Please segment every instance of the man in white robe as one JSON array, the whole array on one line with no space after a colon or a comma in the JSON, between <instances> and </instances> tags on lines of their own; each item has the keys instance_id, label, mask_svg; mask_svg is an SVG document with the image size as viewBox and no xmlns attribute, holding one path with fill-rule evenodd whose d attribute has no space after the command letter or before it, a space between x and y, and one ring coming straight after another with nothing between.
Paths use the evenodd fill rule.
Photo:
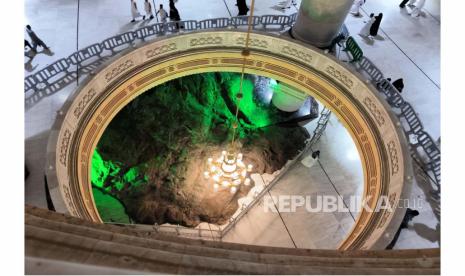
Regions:
<instances>
[{"instance_id":1,"label":"man in white robe","mask_svg":"<svg viewBox=\"0 0 465 276\"><path fill-rule=\"evenodd\" d=\"M415 6L412 11L411 14L412 17L419 17L421 13L422 8L424 7L425 3L426 0L418 0L415 4Z\"/></svg>"},{"instance_id":2,"label":"man in white robe","mask_svg":"<svg viewBox=\"0 0 465 276\"><path fill-rule=\"evenodd\" d=\"M399 5L400 8L405 8L406 3L407 5L407 6L412 7L413 7L415 2L417 1L415 0L403 0ZM408 1L408 4L407 3Z\"/></svg>"},{"instance_id":3,"label":"man in white robe","mask_svg":"<svg viewBox=\"0 0 465 276\"><path fill-rule=\"evenodd\" d=\"M365 3L365 0L355 0L351 8L350 13L355 16L360 16L360 10L361 6Z\"/></svg>"},{"instance_id":4,"label":"man in white robe","mask_svg":"<svg viewBox=\"0 0 465 276\"><path fill-rule=\"evenodd\" d=\"M152 19L154 18L154 16L152 12L152 8L150 2L147 0L145 0L144 5L144 7L146 14L143 18L144 20L147 16L147 18Z\"/></svg>"},{"instance_id":5,"label":"man in white robe","mask_svg":"<svg viewBox=\"0 0 465 276\"><path fill-rule=\"evenodd\" d=\"M310 155L301 160L301 163L305 166L309 168L310 168L315 165L318 161L320 153L319 149Z\"/></svg>"},{"instance_id":6,"label":"man in white robe","mask_svg":"<svg viewBox=\"0 0 465 276\"><path fill-rule=\"evenodd\" d=\"M158 15L159 13L160 21L161 23L165 23L167 22L168 14L164 9L162 4L160 4L160 8L159 9L156 13Z\"/></svg>"},{"instance_id":7,"label":"man in white robe","mask_svg":"<svg viewBox=\"0 0 465 276\"><path fill-rule=\"evenodd\" d=\"M135 21L137 17L141 17L141 15L139 11L138 10L137 5L135 1L136 0L131 0L131 10L132 18L133 18L131 22L135 22Z\"/></svg>"},{"instance_id":8,"label":"man in white robe","mask_svg":"<svg viewBox=\"0 0 465 276\"><path fill-rule=\"evenodd\" d=\"M370 36L370 31L371 27L375 21L375 18L373 13L371 13L369 18L368 20L362 29L360 30L359 35L366 38Z\"/></svg>"}]
</instances>

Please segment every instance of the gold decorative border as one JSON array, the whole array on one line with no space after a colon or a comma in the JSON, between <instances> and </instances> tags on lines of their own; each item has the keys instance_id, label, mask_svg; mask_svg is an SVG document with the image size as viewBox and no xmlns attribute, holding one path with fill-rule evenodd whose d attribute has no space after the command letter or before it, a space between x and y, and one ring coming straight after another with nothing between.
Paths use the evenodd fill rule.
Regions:
<instances>
[{"instance_id":1,"label":"gold decorative border","mask_svg":"<svg viewBox=\"0 0 465 276\"><path fill-rule=\"evenodd\" d=\"M127 53L102 69L89 81L81 86L71 101L57 138L55 158L57 181L70 214L101 223L93 198L90 180L91 159L94 149L105 129L115 115L133 99L150 88L176 78L196 73L221 71L240 72L242 64L241 47L247 34L237 31L210 31L164 37ZM404 179L410 172L408 153L405 149L405 138L388 108L370 87L359 78L356 73L347 68L332 57L307 45L266 34L252 33L251 53L246 65L246 73L255 74L273 78L283 82L315 97L333 111L349 131L359 151L364 171L364 195L370 207L374 208L382 195L390 195L390 200L397 203L405 191ZM386 245L382 235L386 230L397 231L398 221L394 217L403 216L403 210L396 209L395 213L370 213L361 211L350 233L340 245L339 249L381 248Z\"/></svg>"}]
</instances>

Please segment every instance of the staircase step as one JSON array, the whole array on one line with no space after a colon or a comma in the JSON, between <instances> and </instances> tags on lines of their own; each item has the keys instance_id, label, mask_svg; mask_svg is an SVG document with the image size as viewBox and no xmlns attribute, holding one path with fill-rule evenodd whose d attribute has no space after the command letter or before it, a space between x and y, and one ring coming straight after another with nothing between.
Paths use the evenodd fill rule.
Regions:
<instances>
[{"instance_id":1,"label":"staircase step","mask_svg":"<svg viewBox=\"0 0 465 276\"><path fill-rule=\"evenodd\" d=\"M270 264L240 261L232 259L222 259L200 255L196 256L169 252L162 250L143 248L127 244L121 244L111 241L107 241L45 229L27 224L26 229L26 256L66 261L84 264L108 266L125 269L183 274L264 274L324 274L328 273L335 274L356 274L365 273L386 274L399 273L403 274L434 273L435 269L425 268L374 268L366 265L350 267L331 267L324 264L317 266L311 266L280 264Z\"/></svg>"},{"instance_id":2,"label":"staircase step","mask_svg":"<svg viewBox=\"0 0 465 276\"><path fill-rule=\"evenodd\" d=\"M71 225L65 223L46 220L28 215L26 215L26 224L54 231L63 232L73 235L79 236L83 236L99 240L109 241L122 244L130 244L134 246L163 250L175 253L180 253L192 255L201 255L210 257L257 262L272 264L315 265L321 264L322 262L329 266L353 266L358 263L375 267L404 267L421 258L409 259L397 259L387 258L381 264L377 259L365 257L347 257L331 258L314 255L300 256L280 254L267 254L253 253L241 250L233 250L196 245L182 244L126 235L83 226ZM439 260L435 261L439 265Z\"/></svg>"},{"instance_id":3,"label":"staircase step","mask_svg":"<svg viewBox=\"0 0 465 276\"><path fill-rule=\"evenodd\" d=\"M57 222L64 222L75 225L90 227L96 229L127 235L176 243L183 244L197 245L205 247L218 248L230 250L237 250L256 253L267 254L278 254L298 256L306 256L313 255L323 257L342 257L346 256L357 257L366 257L399 258L418 258L418 256L425 258L434 257L439 255L439 249L413 249L397 251L389 250L363 251L343 251L319 249L300 249L290 248L270 247L240 244L224 242L216 242L204 240L186 238L160 234L154 231L138 230L136 226L120 226L105 224L94 223L66 215L31 206L26 206L26 213L44 219L48 219Z\"/></svg>"}]
</instances>

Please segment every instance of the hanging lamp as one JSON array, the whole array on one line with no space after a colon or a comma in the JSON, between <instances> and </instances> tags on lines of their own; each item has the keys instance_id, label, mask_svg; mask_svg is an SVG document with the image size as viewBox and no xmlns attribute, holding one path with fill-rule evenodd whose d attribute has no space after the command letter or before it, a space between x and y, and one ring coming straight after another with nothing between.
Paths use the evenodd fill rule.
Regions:
<instances>
[{"instance_id":1,"label":"hanging lamp","mask_svg":"<svg viewBox=\"0 0 465 276\"><path fill-rule=\"evenodd\" d=\"M251 182L250 175L253 169L253 165L251 164L246 165L243 161L243 154L238 151L235 145L236 132L239 124L238 115L240 104L243 97L243 84L245 69L247 58L250 54L249 48L250 33L252 29L252 23L255 0L251 0L251 12L248 18L248 28L244 48L241 53L243 59L240 82L239 91L236 95L237 103L235 115L235 120L232 125L233 133L231 141L227 149L222 151L221 155L217 158L211 157L207 159L206 169L204 172L204 178L213 183L213 190L216 192L222 189L229 189L232 194L236 193L240 185L250 186Z\"/></svg>"}]
</instances>

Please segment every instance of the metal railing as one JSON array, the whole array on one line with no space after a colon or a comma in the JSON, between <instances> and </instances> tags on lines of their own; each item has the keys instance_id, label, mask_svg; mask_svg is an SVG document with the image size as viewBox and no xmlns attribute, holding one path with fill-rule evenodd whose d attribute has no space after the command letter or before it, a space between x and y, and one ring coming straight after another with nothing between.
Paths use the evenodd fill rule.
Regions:
<instances>
[{"instance_id":1,"label":"metal railing","mask_svg":"<svg viewBox=\"0 0 465 276\"><path fill-rule=\"evenodd\" d=\"M353 63L349 63L358 70L363 72L370 77L372 83L376 86L378 90L383 96L399 118L410 145L412 158L416 160L420 159L423 168L429 176L436 187L435 193L440 194L441 172L441 156L439 147L424 128L422 122L410 103L403 99L400 92L386 79L381 71L375 66L371 60L364 56L357 62Z\"/></svg>"},{"instance_id":2,"label":"metal railing","mask_svg":"<svg viewBox=\"0 0 465 276\"><path fill-rule=\"evenodd\" d=\"M152 225L146 224L130 224L126 223L104 222L106 224L129 227L143 232L152 233L152 232L165 234L166 235L172 235L192 238L195 239L200 239L220 241L222 237L222 231L217 229L211 229L209 226L209 229L195 228L191 228L178 225L160 225L156 224Z\"/></svg>"},{"instance_id":3,"label":"metal railing","mask_svg":"<svg viewBox=\"0 0 465 276\"><path fill-rule=\"evenodd\" d=\"M190 20L153 24L107 38L100 43L96 43L82 49L45 67L36 73L26 76L24 80L25 94L25 108L28 109L45 97L53 94L81 78L92 73L100 65L119 52L129 47L134 47L136 43L146 41L165 34L217 28L237 28L248 25L249 16L238 16L229 18L215 18L198 21L194 20ZM253 16L252 21L253 28L257 30L272 31L282 31L290 27L294 24L297 13L289 16L283 15L273 15Z\"/></svg>"},{"instance_id":4,"label":"metal railing","mask_svg":"<svg viewBox=\"0 0 465 276\"><path fill-rule=\"evenodd\" d=\"M314 145L320 138L325 130L330 118L331 112L330 110L325 107L324 107L320 114L322 114L321 115L317 123L317 126L313 132L313 135L309 143L310 146Z\"/></svg>"},{"instance_id":5,"label":"metal railing","mask_svg":"<svg viewBox=\"0 0 465 276\"><path fill-rule=\"evenodd\" d=\"M298 153L296 157L290 161L286 163L273 180L268 183L263 180L264 188L260 191L255 191L252 201L247 204L243 203L239 209L240 211L235 213L229 220L227 224L216 229L211 229L190 228L177 225L162 225L130 224L107 222L105 224L121 225L130 226L135 228L140 231L155 232L199 239L216 240L221 241L224 236L236 225L238 221L250 211L259 201L285 174L295 164L299 161L304 154L308 152L311 148L319 139L325 130L330 118L331 111L325 107L324 107L318 120L316 129L315 127L312 137L307 142L304 149Z\"/></svg>"},{"instance_id":6,"label":"metal railing","mask_svg":"<svg viewBox=\"0 0 465 276\"><path fill-rule=\"evenodd\" d=\"M237 28L248 25L248 16L239 16L228 18L217 18L198 21L190 20L175 22L159 23L147 26L108 38L99 43L93 44L53 63L35 73L24 78L25 90L25 104L27 110L43 98L57 92L80 78L90 74L103 63L119 52L138 43L169 33L173 33L216 28ZM409 138L409 142L413 151L413 157L419 156L424 164L423 168L432 175L433 181L437 186L438 194L440 189L440 150L432 138L425 130L417 114L409 103L403 99L399 92L390 82L385 79L382 72L367 58L364 56L359 60L350 64L360 71L365 72L383 95L401 120L405 132ZM241 212L235 218L231 218L228 225L222 230L215 230L195 229L178 226L153 226L155 231L205 238L203 233L211 232L210 238L220 238L236 224L238 220L252 208L261 196L269 190L301 155L317 142L326 128L331 112L323 108L320 119L311 139L295 159L287 163L276 177L258 194L254 195L254 200L247 205L241 206ZM253 28L268 31L281 31L293 25L296 19L297 13L288 16L282 15L274 15L254 16L252 20Z\"/></svg>"},{"instance_id":7,"label":"metal railing","mask_svg":"<svg viewBox=\"0 0 465 276\"><path fill-rule=\"evenodd\" d=\"M299 152L295 158L287 162L284 166L275 177L273 180L268 183L268 184L264 181L265 186L260 192L253 195L253 200L248 204L241 206L241 212L235 217L231 217L228 225L223 229L221 234L223 236L231 229L236 225L238 221L254 207L265 194L269 192L272 187L289 171L291 167L295 165L299 160L300 162L302 156L309 151L312 147L319 139L325 130L330 118L331 111L325 107L324 107L320 114L322 114L318 120L317 127L314 129L313 134L310 140L308 140L303 150Z\"/></svg>"}]
</instances>

